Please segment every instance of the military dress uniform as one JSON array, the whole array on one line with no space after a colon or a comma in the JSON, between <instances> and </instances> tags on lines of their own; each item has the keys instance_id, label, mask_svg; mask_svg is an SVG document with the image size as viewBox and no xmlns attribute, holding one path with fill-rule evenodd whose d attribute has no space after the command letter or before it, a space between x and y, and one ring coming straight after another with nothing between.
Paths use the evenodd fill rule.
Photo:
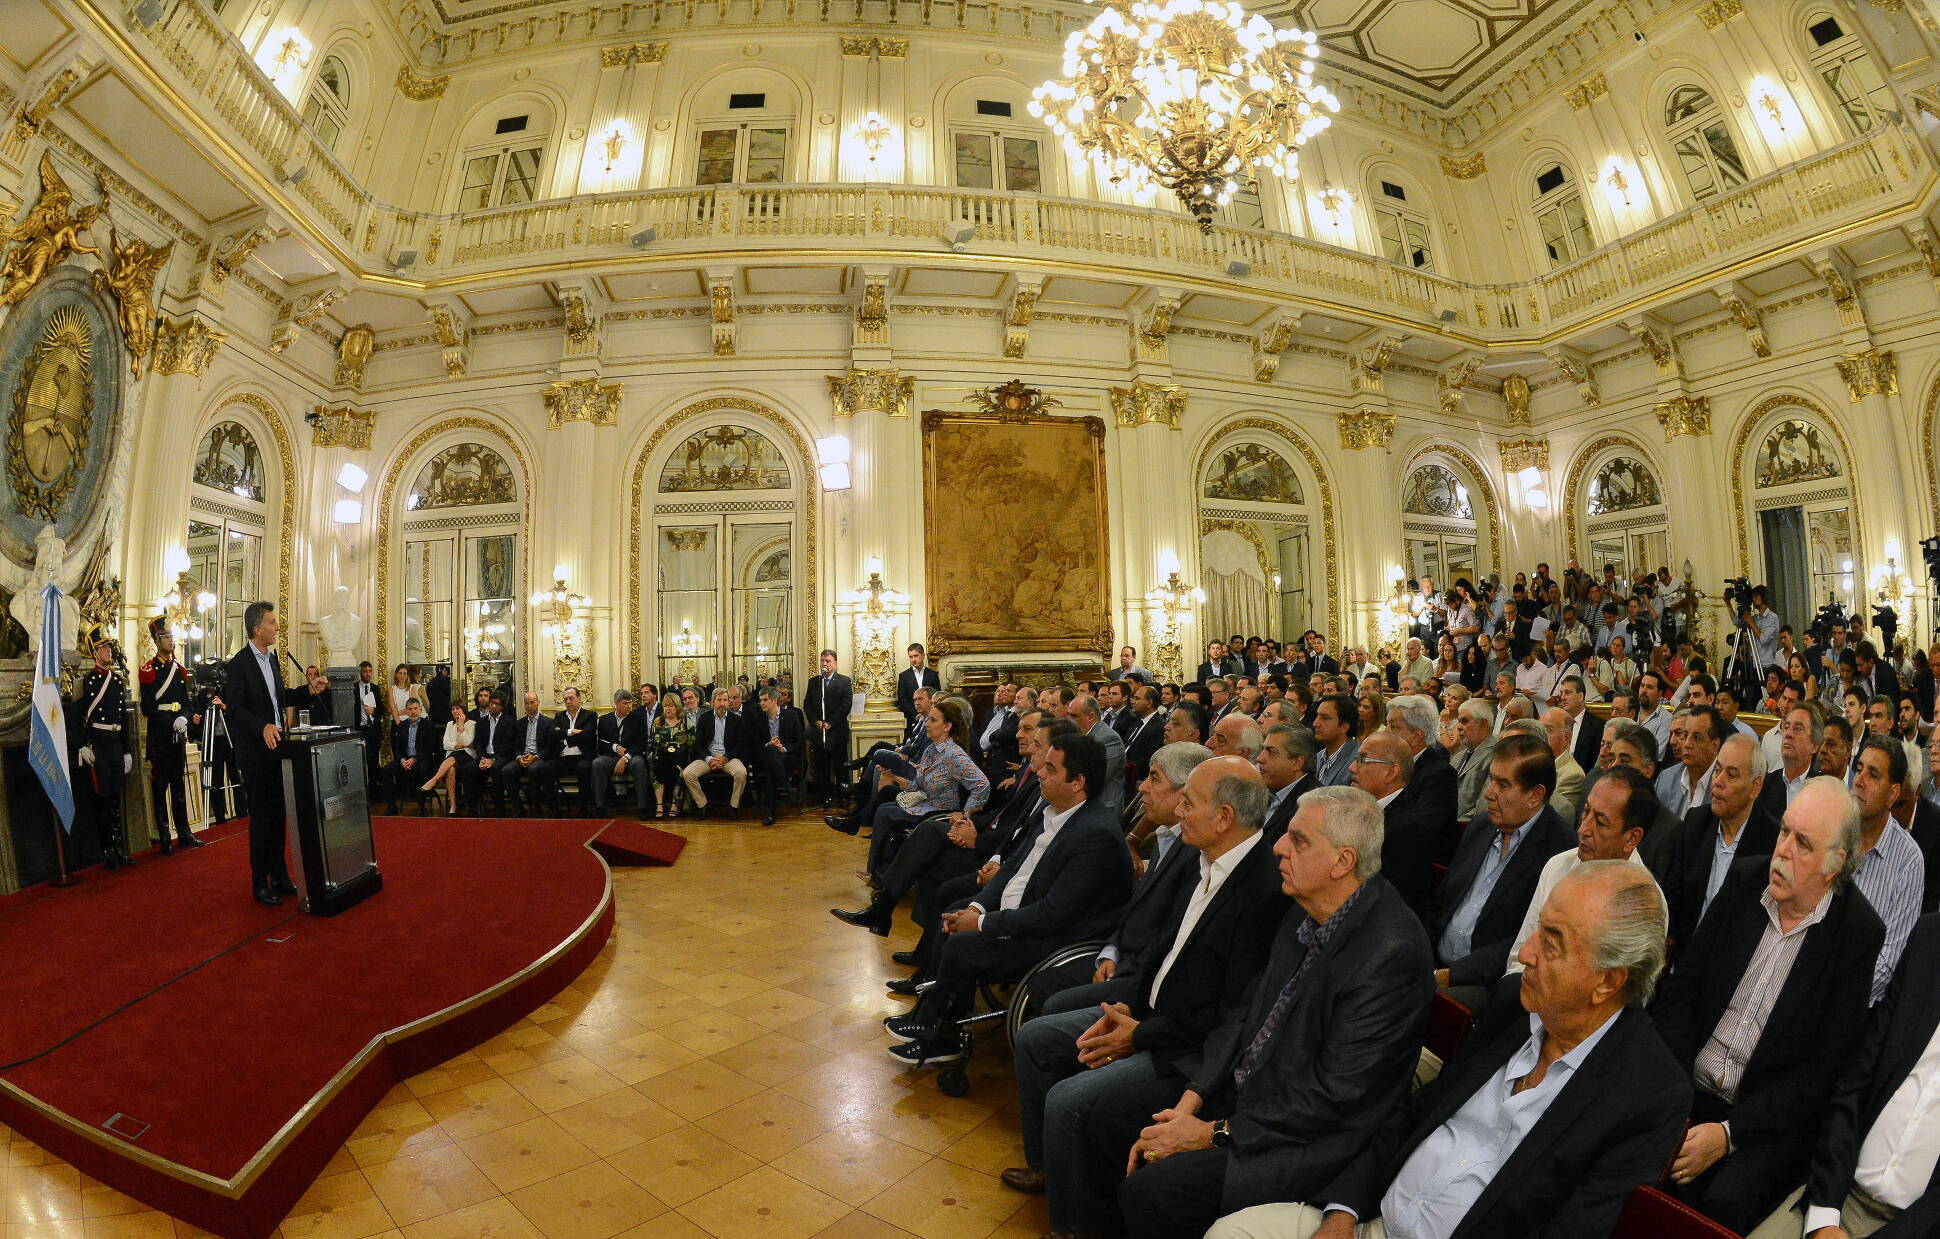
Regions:
<instances>
[{"instance_id":1,"label":"military dress uniform","mask_svg":"<svg viewBox=\"0 0 1940 1239\"><path fill-rule=\"evenodd\" d=\"M88 786L94 794L94 815L104 863L111 869L134 863L128 852L121 800L124 776L129 772L133 717L129 710L125 674L119 667L90 666L80 681L79 691L70 708L70 716L80 721L75 733L78 767L88 769ZM85 644L90 653L112 640L105 625L91 626Z\"/></svg>"},{"instance_id":2,"label":"military dress uniform","mask_svg":"<svg viewBox=\"0 0 1940 1239\"><path fill-rule=\"evenodd\" d=\"M187 670L177 659L160 655L159 651L139 668L140 710L146 722L145 752L149 765L149 781L154 823L163 855L172 853L175 839L184 847L205 846L191 831L186 794L186 760L191 707ZM150 636L158 639L168 633L166 620L158 616L150 625ZM171 836L169 805L173 806L174 840Z\"/></svg>"}]
</instances>

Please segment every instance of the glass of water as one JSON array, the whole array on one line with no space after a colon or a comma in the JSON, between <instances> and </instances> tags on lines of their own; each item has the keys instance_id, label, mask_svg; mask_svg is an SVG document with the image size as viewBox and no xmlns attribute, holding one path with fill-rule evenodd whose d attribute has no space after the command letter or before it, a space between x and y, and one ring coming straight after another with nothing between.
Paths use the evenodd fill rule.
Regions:
<instances>
[{"instance_id":1,"label":"glass of water","mask_svg":"<svg viewBox=\"0 0 1940 1239\"><path fill-rule=\"evenodd\" d=\"M299 729L308 729L311 725L309 709L298 710L297 717L297 724Z\"/></svg>"}]
</instances>

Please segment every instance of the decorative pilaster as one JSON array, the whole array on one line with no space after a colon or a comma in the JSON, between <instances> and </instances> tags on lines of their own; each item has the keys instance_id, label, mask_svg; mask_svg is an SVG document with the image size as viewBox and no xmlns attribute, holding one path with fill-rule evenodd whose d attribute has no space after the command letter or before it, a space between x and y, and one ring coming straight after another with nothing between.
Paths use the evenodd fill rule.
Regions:
<instances>
[{"instance_id":1,"label":"decorative pilaster","mask_svg":"<svg viewBox=\"0 0 1940 1239\"><path fill-rule=\"evenodd\" d=\"M192 315L181 319L172 319L165 315L157 317L152 368L157 375L189 374L200 380L229 334L211 326L200 315Z\"/></svg>"},{"instance_id":2,"label":"decorative pilaster","mask_svg":"<svg viewBox=\"0 0 1940 1239\"><path fill-rule=\"evenodd\" d=\"M1549 464L1549 442L1547 438L1525 438L1498 439L1498 446L1502 470L1505 475L1515 475L1523 469L1533 467L1547 472Z\"/></svg>"},{"instance_id":3,"label":"decorative pilaster","mask_svg":"<svg viewBox=\"0 0 1940 1239\"><path fill-rule=\"evenodd\" d=\"M1849 389L1850 402L1856 404L1873 395L1890 396L1899 394L1896 357L1891 351L1870 347L1860 351L1843 354L1836 364L1841 377Z\"/></svg>"},{"instance_id":4,"label":"decorative pilaster","mask_svg":"<svg viewBox=\"0 0 1940 1239\"><path fill-rule=\"evenodd\" d=\"M733 272L725 270L711 270L706 273L712 331L712 349L715 356L733 356L736 348L736 314Z\"/></svg>"},{"instance_id":5,"label":"decorative pilaster","mask_svg":"<svg viewBox=\"0 0 1940 1239\"><path fill-rule=\"evenodd\" d=\"M1667 443L1680 436L1708 436L1711 432L1711 413L1708 398L1701 396L1679 395L1655 404L1652 411L1664 429Z\"/></svg>"},{"instance_id":6,"label":"decorative pilaster","mask_svg":"<svg viewBox=\"0 0 1940 1239\"><path fill-rule=\"evenodd\" d=\"M1391 443L1397 420L1395 414L1374 408L1362 408L1340 413L1338 419L1341 448L1349 450L1360 450L1374 448L1387 450Z\"/></svg>"},{"instance_id":7,"label":"decorative pilaster","mask_svg":"<svg viewBox=\"0 0 1940 1239\"><path fill-rule=\"evenodd\" d=\"M584 423L594 426L617 426L621 402L621 387L618 383L604 384L596 377L574 380L560 380L550 383L543 393L548 429L557 429L570 423Z\"/></svg>"},{"instance_id":8,"label":"decorative pilaster","mask_svg":"<svg viewBox=\"0 0 1940 1239\"><path fill-rule=\"evenodd\" d=\"M1181 430L1187 398L1186 389L1181 385L1159 383L1140 378L1129 387L1111 387L1109 394L1117 426L1124 428L1133 428L1147 424L1162 424L1175 431Z\"/></svg>"},{"instance_id":9,"label":"decorative pilaster","mask_svg":"<svg viewBox=\"0 0 1940 1239\"><path fill-rule=\"evenodd\" d=\"M1603 73L1597 72L1566 92L1565 98L1573 110L1578 111L1584 110L1592 103L1608 94L1607 82Z\"/></svg>"},{"instance_id":10,"label":"decorative pilaster","mask_svg":"<svg viewBox=\"0 0 1940 1239\"><path fill-rule=\"evenodd\" d=\"M340 447L355 451L369 450L371 444L376 414L347 407L333 408L319 404L314 410L312 445L321 448Z\"/></svg>"},{"instance_id":11,"label":"decorative pilaster","mask_svg":"<svg viewBox=\"0 0 1940 1239\"><path fill-rule=\"evenodd\" d=\"M914 377L904 377L894 368L851 368L839 377L827 378L833 417L848 418L863 412L880 412L895 418L909 418L915 383Z\"/></svg>"},{"instance_id":12,"label":"decorative pilaster","mask_svg":"<svg viewBox=\"0 0 1940 1239\"><path fill-rule=\"evenodd\" d=\"M1002 352L1006 359L1021 359L1025 353L1036 302L1041 294L1043 282L1042 275L1018 273L1014 278L1012 292L1005 313L1005 338Z\"/></svg>"},{"instance_id":13,"label":"decorative pilaster","mask_svg":"<svg viewBox=\"0 0 1940 1239\"><path fill-rule=\"evenodd\" d=\"M606 46L602 48L601 64L603 69L626 68L641 64L659 64L664 61L668 48L668 44L665 40Z\"/></svg>"}]
</instances>

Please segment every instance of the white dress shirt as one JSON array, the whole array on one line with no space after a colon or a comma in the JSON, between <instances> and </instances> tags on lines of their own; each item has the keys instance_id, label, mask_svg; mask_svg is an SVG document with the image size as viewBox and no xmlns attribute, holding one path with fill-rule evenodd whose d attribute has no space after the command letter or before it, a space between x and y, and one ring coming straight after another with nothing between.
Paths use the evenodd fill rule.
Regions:
<instances>
[{"instance_id":1,"label":"white dress shirt","mask_svg":"<svg viewBox=\"0 0 1940 1239\"><path fill-rule=\"evenodd\" d=\"M1061 829L1085 802L1081 801L1066 810L1056 813L1046 811L1041 829L1029 853L1006 885L1000 899L999 910L1014 910L1022 904L1029 882L1042 858ZM987 910L979 904L972 904L979 909L980 918Z\"/></svg>"},{"instance_id":2,"label":"white dress shirt","mask_svg":"<svg viewBox=\"0 0 1940 1239\"><path fill-rule=\"evenodd\" d=\"M1148 994L1148 1004L1156 1008L1161 986L1206 910L1226 881L1251 850L1258 845L1264 832L1257 830L1250 833L1248 837L1215 860L1208 860L1202 853L1199 864L1200 876L1169 951L1154 975Z\"/></svg>"},{"instance_id":3,"label":"white dress shirt","mask_svg":"<svg viewBox=\"0 0 1940 1239\"><path fill-rule=\"evenodd\" d=\"M1903 1210L1923 1195L1940 1161L1940 1027L1905 1079L1889 1098L1862 1142L1856 1166L1854 1184L1883 1203ZM1818 1228L1841 1225L1840 1207L1815 1205L1805 1211L1805 1233L1809 1235Z\"/></svg>"},{"instance_id":4,"label":"white dress shirt","mask_svg":"<svg viewBox=\"0 0 1940 1239\"><path fill-rule=\"evenodd\" d=\"M1506 963L1507 974L1520 974L1524 969L1518 957L1522 945L1535 931L1539 922L1541 910L1550 895L1565 877L1584 862L1578 850L1572 849L1551 857L1544 867L1520 928L1509 946ZM1640 856L1634 850L1626 859L1641 868L1648 870ZM1665 929L1668 932L1668 916L1666 908Z\"/></svg>"}]
</instances>

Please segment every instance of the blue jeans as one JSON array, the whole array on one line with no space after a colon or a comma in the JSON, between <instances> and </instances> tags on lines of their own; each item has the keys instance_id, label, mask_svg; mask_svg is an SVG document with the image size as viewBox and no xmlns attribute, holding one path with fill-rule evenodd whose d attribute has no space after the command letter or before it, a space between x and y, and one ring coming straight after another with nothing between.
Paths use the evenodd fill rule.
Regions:
<instances>
[{"instance_id":1,"label":"blue jeans","mask_svg":"<svg viewBox=\"0 0 1940 1239\"><path fill-rule=\"evenodd\" d=\"M1106 1095L1149 1094L1153 1112L1177 1100L1184 1084L1162 1076L1150 1055L1142 1052L1089 1070L1078 1064L1075 1040L1098 1016L1095 1007L1033 1018L1022 1028L1014 1052L1027 1165L1044 1170L1052 1231L1079 1232L1100 1228L1112 1216L1118 1180L1099 1174L1089 1129L1092 1110Z\"/></svg>"}]
</instances>

